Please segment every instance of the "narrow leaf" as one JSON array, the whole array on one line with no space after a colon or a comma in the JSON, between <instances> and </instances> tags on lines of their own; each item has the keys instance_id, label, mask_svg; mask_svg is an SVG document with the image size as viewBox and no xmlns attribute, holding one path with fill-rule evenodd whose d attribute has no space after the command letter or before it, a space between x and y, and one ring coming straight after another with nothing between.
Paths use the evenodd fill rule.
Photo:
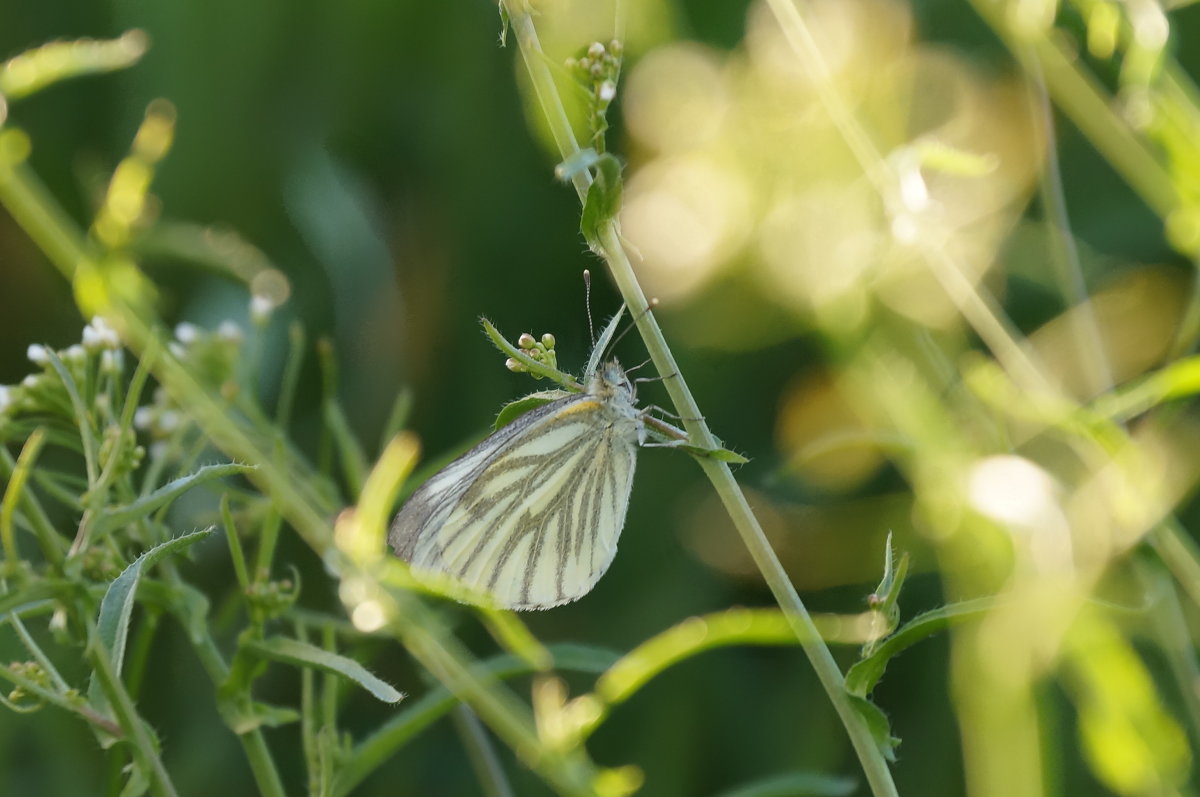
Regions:
<instances>
[{"instance_id":1,"label":"narrow leaf","mask_svg":"<svg viewBox=\"0 0 1200 797\"><path fill-rule=\"evenodd\" d=\"M623 304L608 322L595 342L585 372L585 380L589 380L598 372L600 361L614 336L624 314L625 305Z\"/></svg>"},{"instance_id":2,"label":"narrow leaf","mask_svg":"<svg viewBox=\"0 0 1200 797\"><path fill-rule=\"evenodd\" d=\"M142 554L119 575L109 586L102 600L97 621L98 637L108 652L115 674L120 675L130 619L140 577L145 569L152 566L166 556L179 552L213 533L211 528L182 535L161 544ZM89 703L98 708L104 707L105 701L99 682L93 679L89 688Z\"/></svg>"},{"instance_id":3,"label":"narrow leaf","mask_svg":"<svg viewBox=\"0 0 1200 797\"><path fill-rule=\"evenodd\" d=\"M460 703L445 686L439 686L407 704L391 719L354 748L346 757L339 768L333 793L339 797L351 794L356 786L413 737ZM603 671L614 663L618 654L605 649L571 644L558 644L549 647L556 669L595 674ZM504 679L531 672L531 664L513 655L503 654L479 663L473 670L482 677Z\"/></svg>"},{"instance_id":4,"label":"narrow leaf","mask_svg":"<svg viewBox=\"0 0 1200 797\"><path fill-rule=\"evenodd\" d=\"M531 394L505 405L498 414L493 429L498 430L511 423L524 414L543 405L571 395L568 391L543 391Z\"/></svg>"},{"instance_id":5,"label":"narrow leaf","mask_svg":"<svg viewBox=\"0 0 1200 797\"><path fill-rule=\"evenodd\" d=\"M337 449L347 486L352 496L357 499L361 492L369 467L366 455L350 427L349 423L341 406L335 399L330 398L325 401L323 408L323 416L326 427L330 432Z\"/></svg>"},{"instance_id":6,"label":"narrow leaf","mask_svg":"<svg viewBox=\"0 0 1200 797\"><path fill-rule=\"evenodd\" d=\"M695 456L711 459L732 464L745 464L750 461L747 457L725 448L706 448L689 444L683 444L678 446L680 448Z\"/></svg>"},{"instance_id":7,"label":"narrow leaf","mask_svg":"<svg viewBox=\"0 0 1200 797\"><path fill-rule=\"evenodd\" d=\"M810 772L794 772L772 775L722 793L719 797L847 797L856 791L858 784L854 779Z\"/></svg>"},{"instance_id":8,"label":"narrow leaf","mask_svg":"<svg viewBox=\"0 0 1200 797\"><path fill-rule=\"evenodd\" d=\"M895 750L901 742L899 738L892 736L890 722L886 714L876 704L865 698L851 694L849 697L852 705L864 719L879 751L888 762L896 762Z\"/></svg>"},{"instance_id":9,"label":"narrow leaf","mask_svg":"<svg viewBox=\"0 0 1200 797\"><path fill-rule=\"evenodd\" d=\"M851 695L862 697L868 696L881 678L891 658L914 644L951 625L980 616L995 604L994 599L984 598L944 606L919 615L899 629L896 633L879 644L873 653L853 665L846 674L845 688Z\"/></svg>"},{"instance_id":10,"label":"narrow leaf","mask_svg":"<svg viewBox=\"0 0 1200 797\"><path fill-rule=\"evenodd\" d=\"M279 727L299 721L301 716L298 711L289 707L282 707L256 701L233 702L229 701L222 701L219 707L222 716L229 728L239 735L250 733L262 727Z\"/></svg>"},{"instance_id":11,"label":"narrow leaf","mask_svg":"<svg viewBox=\"0 0 1200 797\"><path fill-rule=\"evenodd\" d=\"M149 494L138 499L129 505L112 510L98 518L93 534L100 535L142 519L170 503L188 490L211 481L233 475L243 474L255 470L257 466L231 463L204 466L193 473L170 482Z\"/></svg>"},{"instance_id":12,"label":"narrow leaf","mask_svg":"<svg viewBox=\"0 0 1200 797\"><path fill-rule=\"evenodd\" d=\"M621 164L612 154L603 154L596 162L595 178L588 190L581 217L580 229L592 250L598 254L603 253L599 241L599 230L602 225L616 217L620 207L622 191Z\"/></svg>"},{"instance_id":13,"label":"narrow leaf","mask_svg":"<svg viewBox=\"0 0 1200 797\"><path fill-rule=\"evenodd\" d=\"M354 660L308 643L286 637L273 637L248 643L247 648L266 658L299 667L306 667L341 676L360 685L378 699L389 704L399 702L405 695L371 673Z\"/></svg>"},{"instance_id":14,"label":"narrow leaf","mask_svg":"<svg viewBox=\"0 0 1200 797\"><path fill-rule=\"evenodd\" d=\"M499 36L499 43L502 48L507 46L507 38L510 27L510 20L509 13L503 1L498 4L501 23L501 28Z\"/></svg>"}]
</instances>

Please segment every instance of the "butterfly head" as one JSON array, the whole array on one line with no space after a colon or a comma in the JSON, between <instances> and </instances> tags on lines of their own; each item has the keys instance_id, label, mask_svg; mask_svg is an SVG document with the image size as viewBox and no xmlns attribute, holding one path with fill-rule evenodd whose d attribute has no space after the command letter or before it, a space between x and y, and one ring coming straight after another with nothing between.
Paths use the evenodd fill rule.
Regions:
<instances>
[{"instance_id":1,"label":"butterfly head","mask_svg":"<svg viewBox=\"0 0 1200 797\"><path fill-rule=\"evenodd\" d=\"M591 379L588 385L588 393L600 399L610 399L618 396L630 402L635 399L635 390L632 382L618 361L614 359L608 361L602 365Z\"/></svg>"}]
</instances>

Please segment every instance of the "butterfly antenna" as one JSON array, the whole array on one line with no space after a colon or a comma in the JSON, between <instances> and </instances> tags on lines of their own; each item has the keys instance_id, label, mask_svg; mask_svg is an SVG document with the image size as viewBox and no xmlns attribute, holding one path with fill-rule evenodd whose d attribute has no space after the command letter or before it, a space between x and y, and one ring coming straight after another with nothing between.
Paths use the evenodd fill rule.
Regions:
<instances>
[{"instance_id":1,"label":"butterfly antenna","mask_svg":"<svg viewBox=\"0 0 1200 797\"><path fill-rule=\"evenodd\" d=\"M658 298L651 298L646 306L638 315L631 317L629 324L612 340L608 347L610 351L614 349L617 343L634 328L639 320L658 306L659 302Z\"/></svg>"},{"instance_id":2,"label":"butterfly antenna","mask_svg":"<svg viewBox=\"0 0 1200 797\"><path fill-rule=\"evenodd\" d=\"M592 346L594 347L596 343L596 337L594 331L590 302L591 278L590 271L586 269L582 272L585 285L585 304L587 317L589 326L589 330Z\"/></svg>"}]
</instances>

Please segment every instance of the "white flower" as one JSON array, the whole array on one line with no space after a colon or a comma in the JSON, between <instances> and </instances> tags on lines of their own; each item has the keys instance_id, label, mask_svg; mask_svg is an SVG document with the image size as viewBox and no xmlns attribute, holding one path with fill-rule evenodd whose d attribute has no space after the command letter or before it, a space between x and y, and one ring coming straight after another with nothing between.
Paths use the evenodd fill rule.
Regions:
<instances>
[{"instance_id":1,"label":"white flower","mask_svg":"<svg viewBox=\"0 0 1200 797\"><path fill-rule=\"evenodd\" d=\"M179 359L185 358L187 354L185 347L176 341L172 341L168 343L168 349L172 355Z\"/></svg>"},{"instance_id":2,"label":"white flower","mask_svg":"<svg viewBox=\"0 0 1200 797\"><path fill-rule=\"evenodd\" d=\"M601 101L606 102L611 102L616 93L616 87L612 80L606 80L600 85L598 95Z\"/></svg>"},{"instance_id":3,"label":"white flower","mask_svg":"<svg viewBox=\"0 0 1200 797\"><path fill-rule=\"evenodd\" d=\"M119 350L106 350L101 353L101 358L100 365L102 372L116 374L120 372L123 359Z\"/></svg>"},{"instance_id":4,"label":"white flower","mask_svg":"<svg viewBox=\"0 0 1200 797\"><path fill-rule=\"evenodd\" d=\"M605 48L603 44L599 42L593 42L589 47L588 54L592 59L598 58L605 54Z\"/></svg>"},{"instance_id":5,"label":"white flower","mask_svg":"<svg viewBox=\"0 0 1200 797\"><path fill-rule=\"evenodd\" d=\"M134 427L140 430L149 430L152 423L154 411L151 406L141 406L136 409L133 420Z\"/></svg>"},{"instance_id":6,"label":"white flower","mask_svg":"<svg viewBox=\"0 0 1200 797\"><path fill-rule=\"evenodd\" d=\"M100 316L96 316L89 324L84 327L83 334L83 345L89 350L108 349L116 349L120 347L120 339L115 330Z\"/></svg>"},{"instance_id":7,"label":"white flower","mask_svg":"<svg viewBox=\"0 0 1200 797\"><path fill-rule=\"evenodd\" d=\"M257 324L263 324L269 319L270 315L274 308L274 302L268 297L256 294L252 296L250 304L250 315L252 320Z\"/></svg>"},{"instance_id":8,"label":"white flower","mask_svg":"<svg viewBox=\"0 0 1200 797\"><path fill-rule=\"evenodd\" d=\"M63 360L70 362L80 364L86 360L86 350L81 344L73 344L66 349L63 353Z\"/></svg>"},{"instance_id":9,"label":"white flower","mask_svg":"<svg viewBox=\"0 0 1200 797\"><path fill-rule=\"evenodd\" d=\"M225 320L218 326L217 333L218 337L226 342L237 343L243 339L243 332L240 326L235 322L231 320Z\"/></svg>"},{"instance_id":10,"label":"white flower","mask_svg":"<svg viewBox=\"0 0 1200 797\"><path fill-rule=\"evenodd\" d=\"M49 353L45 346L37 344L30 344L27 349L27 358L33 363L39 365L46 365L49 361Z\"/></svg>"},{"instance_id":11,"label":"white flower","mask_svg":"<svg viewBox=\"0 0 1200 797\"><path fill-rule=\"evenodd\" d=\"M38 376L32 374L25 377L22 382L22 385L27 388L32 389L37 387L40 381Z\"/></svg>"},{"instance_id":12,"label":"white flower","mask_svg":"<svg viewBox=\"0 0 1200 797\"><path fill-rule=\"evenodd\" d=\"M0 385L0 413L2 413L10 406L14 403L13 390L8 386Z\"/></svg>"},{"instance_id":13,"label":"white flower","mask_svg":"<svg viewBox=\"0 0 1200 797\"><path fill-rule=\"evenodd\" d=\"M161 413L158 418L157 427L158 431L165 434L173 431L179 426L180 417L178 413L172 410L166 410Z\"/></svg>"},{"instance_id":14,"label":"white flower","mask_svg":"<svg viewBox=\"0 0 1200 797\"><path fill-rule=\"evenodd\" d=\"M185 345L189 345L195 342L199 338L201 331L196 325L186 322L178 324L175 328L175 336L178 341Z\"/></svg>"}]
</instances>

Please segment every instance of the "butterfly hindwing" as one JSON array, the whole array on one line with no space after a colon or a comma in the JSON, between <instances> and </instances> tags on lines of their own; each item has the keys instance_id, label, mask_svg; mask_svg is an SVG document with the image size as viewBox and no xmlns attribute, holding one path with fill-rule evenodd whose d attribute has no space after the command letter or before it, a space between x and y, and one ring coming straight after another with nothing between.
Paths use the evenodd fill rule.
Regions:
<instances>
[{"instance_id":1,"label":"butterfly hindwing","mask_svg":"<svg viewBox=\"0 0 1200 797\"><path fill-rule=\"evenodd\" d=\"M440 471L412 496L395 520L388 539L397 553L411 563L415 572L432 571L452 576L467 586L490 593L499 605L522 609L546 608L576 599L590 590L612 561L631 491L640 421L628 400L582 394L560 399L525 414Z\"/></svg>"}]
</instances>

